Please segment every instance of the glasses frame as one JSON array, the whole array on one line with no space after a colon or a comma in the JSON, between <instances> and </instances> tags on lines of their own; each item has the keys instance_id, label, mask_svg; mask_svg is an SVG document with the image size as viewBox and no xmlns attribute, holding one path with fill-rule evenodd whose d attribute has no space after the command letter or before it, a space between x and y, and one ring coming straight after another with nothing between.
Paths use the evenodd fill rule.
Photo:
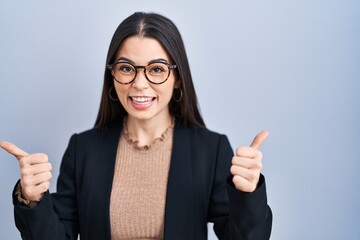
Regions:
<instances>
[{"instance_id":1,"label":"glasses frame","mask_svg":"<svg viewBox=\"0 0 360 240\"><path fill-rule=\"evenodd\" d=\"M158 61L160 62L152 62L146 66L136 66L133 64L129 62L125 61L119 61L112 64L108 64L107 67L111 72L111 74L114 80L119 83L122 84L131 84L136 79L138 72L138 68L143 69L145 77L146 77L147 81L151 82L150 83L158 85L163 83L167 81L171 73L171 70L176 68L177 66L174 64L169 64L164 62ZM119 64L120 63L125 63L131 65L135 70L135 74L133 79L127 83L121 82L117 79L115 77L112 72L115 65ZM151 65L156 63L160 63L166 65L168 68L168 75L164 81L160 82L154 82L149 79L146 72L146 68Z\"/></svg>"}]
</instances>

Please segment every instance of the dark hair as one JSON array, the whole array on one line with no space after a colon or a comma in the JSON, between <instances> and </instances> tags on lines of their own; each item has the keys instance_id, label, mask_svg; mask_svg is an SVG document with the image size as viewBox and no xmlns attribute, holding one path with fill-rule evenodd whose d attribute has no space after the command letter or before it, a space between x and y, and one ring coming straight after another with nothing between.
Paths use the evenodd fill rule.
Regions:
<instances>
[{"instance_id":1,"label":"dark hair","mask_svg":"<svg viewBox=\"0 0 360 240\"><path fill-rule=\"evenodd\" d=\"M165 48L171 59L177 66L175 70L177 81L180 81L180 88L183 94L181 101L177 102L172 98L169 104L170 113L179 121L189 126L200 127L206 127L199 110L196 94L193 84L189 65L183 41L180 33L175 25L170 19L155 13L149 13L137 12L130 16L120 23L113 36L109 48L106 61L106 65L113 63L117 52L121 44L126 38L134 36L147 37L158 40ZM109 91L114 83L110 70L105 69L104 82L102 93L100 106L97 118L95 124L95 128L103 129L118 121L128 114L119 101L114 101L109 98Z\"/></svg>"}]
</instances>

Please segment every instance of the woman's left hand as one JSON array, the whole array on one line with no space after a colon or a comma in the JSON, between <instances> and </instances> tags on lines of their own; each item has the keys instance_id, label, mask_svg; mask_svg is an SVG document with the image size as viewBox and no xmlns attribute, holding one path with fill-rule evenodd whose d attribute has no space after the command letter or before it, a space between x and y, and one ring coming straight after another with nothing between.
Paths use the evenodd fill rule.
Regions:
<instances>
[{"instance_id":1,"label":"woman's left hand","mask_svg":"<svg viewBox=\"0 0 360 240\"><path fill-rule=\"evenodd\" d=\"M238 147L236 151L236 155L232 159L232 165L230 171L233 176L232 180L236 188L244 192L254 192L258 184L262 167L262 159L263 155L258 149L268 136L270 132L264 130L257 134L250 145L251 146L244 146Z\"/></svg>"}]
</instances>

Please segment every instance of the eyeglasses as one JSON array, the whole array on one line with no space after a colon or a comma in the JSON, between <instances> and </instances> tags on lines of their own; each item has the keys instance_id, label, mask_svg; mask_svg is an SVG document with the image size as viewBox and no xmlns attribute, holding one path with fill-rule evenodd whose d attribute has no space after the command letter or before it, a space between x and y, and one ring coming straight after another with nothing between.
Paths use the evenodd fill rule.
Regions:
<instances>
[{"instance_id":1,"label":"eyeglasses","mask_svg":"<svg viewBox=\"0 0 360 240\"><path fill-rule=\"evenodd\" d=\"M153 62L146 66L135 66L128 62L124 61L120 61L113 64L106 65L109 70L110 70L113 77L118 83L123 84L128 84L132 83L135 79L137 75L139 67L143 69L146 78L150 83L157 84L161 84L165 82L168 78L170 74L171 69L175 69L177 65L172 65L167 63L161 62Z\"/></svg>"}]
</instances>

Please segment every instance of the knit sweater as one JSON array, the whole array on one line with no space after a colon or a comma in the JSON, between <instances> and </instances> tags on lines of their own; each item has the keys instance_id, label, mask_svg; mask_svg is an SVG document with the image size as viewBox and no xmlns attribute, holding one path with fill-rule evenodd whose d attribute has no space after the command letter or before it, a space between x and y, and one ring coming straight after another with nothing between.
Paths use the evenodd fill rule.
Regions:
<instances>
[{"instance_id":1,"label":"knit sweater","mask_svg":"<svg viewBox=\"0 0 360 240\"><path fill-rule=\"evenodd\" d=\"M137 142L132 140L125 127L121 134L117 154L110 203L110 215L111 239L115 240L122 239L163 239L165 206L166 195L168 176L170 165L171 154L173 138L173 124L158 138L150 145L139 147Z\"/></svg>"}]
</instances>

